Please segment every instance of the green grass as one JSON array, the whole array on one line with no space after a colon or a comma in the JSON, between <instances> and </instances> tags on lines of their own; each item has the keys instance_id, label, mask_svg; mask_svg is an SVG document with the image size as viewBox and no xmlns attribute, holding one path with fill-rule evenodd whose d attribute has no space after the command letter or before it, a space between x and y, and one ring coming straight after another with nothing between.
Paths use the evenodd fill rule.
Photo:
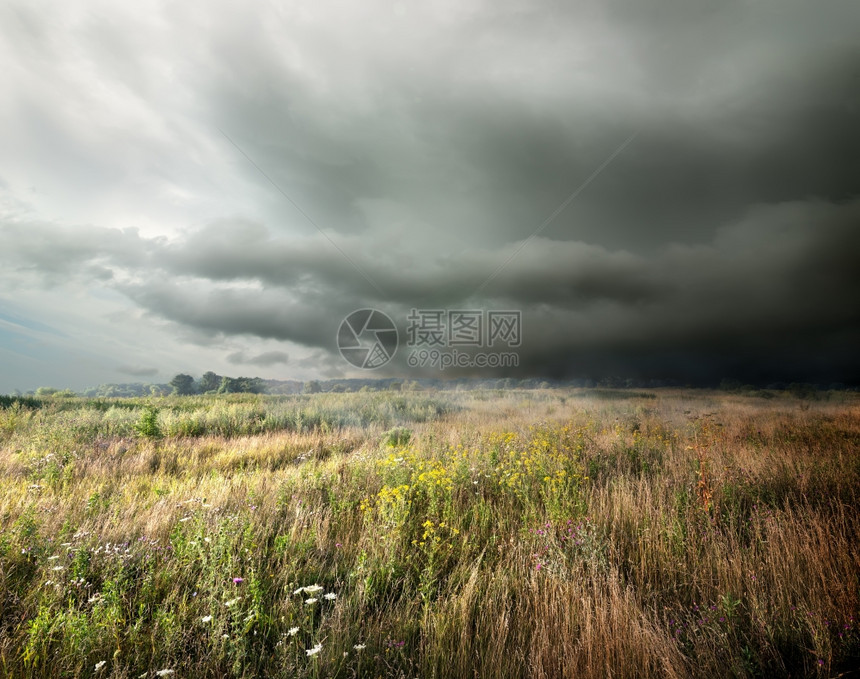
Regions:
<instances>
[{"instance_id":1,"label":"green grass","mask_svg":"<svg viewBox=\"0 0 860 679\"><path fill-rule=\"evenodd\" d=\"M283 677L834 676L859 665L860 549L860 403L850 398L802 404L795 399L658 390L652 393L545 390L530 392L316 394L290 397L223 396L98 400L72 398L0 404L0 675L19 677L141 677L172 669L177 677Z\"/></svg>"}]
</instances>

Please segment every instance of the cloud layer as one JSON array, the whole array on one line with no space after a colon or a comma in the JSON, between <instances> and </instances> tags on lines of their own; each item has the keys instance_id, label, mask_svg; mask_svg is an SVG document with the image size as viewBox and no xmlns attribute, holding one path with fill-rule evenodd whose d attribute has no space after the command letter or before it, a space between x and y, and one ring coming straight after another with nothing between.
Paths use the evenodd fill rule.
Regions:
<instances>
[{"instance_id":1,"label":"cloud layer","mask_svg":"<svg viewBox=\"0 0 860 679\"><path fill-rule=\"evenodd\" d=\"M191 332L203 344L231 338L248 342L260 338L325 352L333 363L338 361L335 339L339 322L354 309L369 305L385 310L404 329L410 308L462 308L518 309L524 312L520 373L561 376L606 373L643 376L661 374L675 378L711 379L720 371L774 379L781 373L799 378L821 373L834 380L855 362L853 348L860 337L857 305L860 283L855 253L860 252L860 200L837 204L815 201L756 206L739 220L719 228L710 242L696 245L668 244L647 256L580 242L535 238L477 294L473 294L521 244L415 260L409 267L400 266L398 257L380 259L357 244L349 249L352 259L372 277L373 285L345 262L338 251L319 236L292 238L274 234L255 223L219 223L173 239L142 237L136 232L78 228L75 242L63 243L63 229L44 224L5 233L4 265L24 283L52 286L99 284L120 292L146 314ZM264 368L289 363L286 351L273 350L252 354L240 349L225 356L228 363ZM52 242L50 259L43 256L39 243Z\"/></svg>"}]
</instances>

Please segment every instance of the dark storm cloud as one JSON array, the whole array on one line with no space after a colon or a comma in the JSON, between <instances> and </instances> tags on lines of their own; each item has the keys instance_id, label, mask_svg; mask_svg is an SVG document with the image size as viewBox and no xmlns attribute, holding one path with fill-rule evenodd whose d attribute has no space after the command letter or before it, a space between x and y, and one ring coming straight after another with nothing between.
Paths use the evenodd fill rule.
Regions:
<instances>
[{"instance_id":1,"label":"dark storm cloud","mask_svg":"<svg viewBox=\"0 0 860 679\"><path fill-rule=\"evenodd\" d=\"M857 13L848 3L835 3L825 12L801 3L728 3L720 7L698 3L652 2L643 10L626 3L560 6L549 12L504 4L468 25L475 32L458 52L461 61L448 79L438 73L453 57L445 49L430 47L436 70L405 46L402 63L381 63L362 76L378 98L354 100L355 83L336 96L319 88L271 45L250 50L222 65L233 77L219 79L214 94L223 123L288 193L295 193L322 224L349 234L367 229L367 215L355 209L358 196L375 196L408 205L415 220L428 225L455 251L463 238L492 247L524 237L633 131L640 131L636 142L594 186L551 227L552 237L648 251L667 240L697 242L756 202L776 202L814 197L839 201L853 195L860 162L860 128L854 123L860 111L860 51L846 26ZM505 43L506 53L491 51ZM247 86L243 74L258 86Z\"/></svg>"},{"instance_id":2,"label":"dark storm cloud","mask_svg":"<svg viewBox=\"0 0 860 679\"><path fill-rule=\"evenodd\" d=\"M437 308L443 301L450 308L522 309L524 316L524 344L519 350L519 374L659 376L705 380L734 372L770 377L783 373L807 377L817 372L836 380L840 371L852 377L860 367L852 348L860 336L860 276L856 258L860 250L860 202L813 201L754 206L740 219L719 228L711 241L695 245L671 244L648 256L576 242L534 238L499 272L497 267L520 248L516 243L493 252L468 252L407 267L373 266L372 259L353 254L382 287L374 301L403 327L410 308ZM73 250L80 267L95 259L122 272L114 286L147 312L207 337L239 337L286 341L325 352L335 364L339 362L334 343L338 323L353 310L364 306L367 284L335 250L325 253L323 241L293 240L275 235L260 225L219 223L180 239L143 241L135 233L97 234L112 245L111 252ZM227 361L267 367L286 360L286 353L274 350L253 356L242 351L230 354ZM127 250L148 252L146 263L138 268ZM492 281L477 295L478 286L494 274ZM18 243L17 254L30 252Z\"/></svg>"},{"instance_id":3,"label":"dark storm cloud","mask_svg":"<svg viewBox=\"0 0 860 679\"><path fill-rule=\"evenodd\" d=\"M186 282L166 283L149 281L121 287L122 291L143 308L160 317L209 335L242 336L291 341L306 346L320 346L333 317L340 313L337 304L322 305L307 298L295 300L290 293L280 290L268 290L233 288L213 288L201 283L194 285ZM344 307L343 312L347 313L354 307Z\"/></svg>"}]
</instances>

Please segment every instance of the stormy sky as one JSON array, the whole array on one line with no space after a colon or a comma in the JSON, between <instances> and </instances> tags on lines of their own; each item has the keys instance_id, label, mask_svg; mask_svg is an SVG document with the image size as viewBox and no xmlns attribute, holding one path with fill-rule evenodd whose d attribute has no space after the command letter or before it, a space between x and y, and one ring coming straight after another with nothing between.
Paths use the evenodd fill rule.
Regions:
<instances>
[{"instance_id":1,"label":"stormy sky","mask_svg":"<svg viewBox=\"0 0 860 679\"><path fill-rule=\"evenodd\" d=\"M103 382L166 381L179 372L308 379L347 376L530 376L560 378L617 376L705 384L729 377L747 381L860 382L860 5L853 0L592 0L564 2L493 0L255 2L7 2L0 11L0 393L49 385L78 389ZM522 336L515 369L418 369L407 366L406 326L410 310L521 310ZM382 310L400 327L401 345L391 362L372 372L351 367L337 350L338 329L345 316L362 307Z\"/></svg>"}]
</instances>

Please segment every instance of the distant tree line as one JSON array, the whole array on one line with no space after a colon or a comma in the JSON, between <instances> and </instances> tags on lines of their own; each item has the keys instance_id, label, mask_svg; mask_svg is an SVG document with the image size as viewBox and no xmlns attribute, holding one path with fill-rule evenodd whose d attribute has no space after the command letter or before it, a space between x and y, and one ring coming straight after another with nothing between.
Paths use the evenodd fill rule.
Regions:
<instances>
[{"instance_id":1,"label":"distant tree line","mask_svg":"<svg viewBox=\"0 0 860 679\"><path fill-rule=\"evenodd\" d=\"M171 393L171 388L166 384L136 383L109 383L86 389L80 394L86 397L95 398L118 398L161 396L167 395Z\"/></svg>"},{"instance_id":2,"label":"distant tree line","mask_svg":"<svg viewBox=\"0 0 860 679\"><path fill-rule=\"evenodd\" d=\"M168 384L172 389L172 394L179 395L235 393L250 393L259 394L266 393L267 389L265 381L258 377L237 377L221 376L211 371L207 371L197 382L191 375L179 373Z\"/></svg>"}]
</instances>

